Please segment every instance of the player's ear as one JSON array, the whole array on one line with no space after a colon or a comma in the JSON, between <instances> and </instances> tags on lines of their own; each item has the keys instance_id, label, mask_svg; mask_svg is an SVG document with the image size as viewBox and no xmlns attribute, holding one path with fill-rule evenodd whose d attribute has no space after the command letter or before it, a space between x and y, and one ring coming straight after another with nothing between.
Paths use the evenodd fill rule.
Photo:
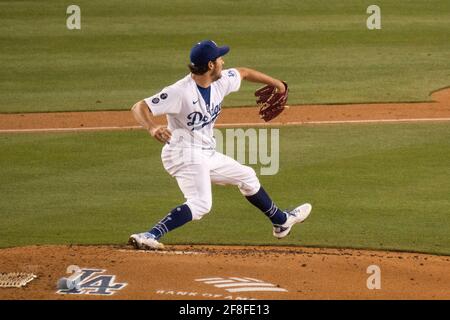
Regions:
<instances>
[{"instance_id":1,"label":"player's ear","mask_svg":"<svg viewBox=\"0 0 450 320\"><path fill-rule=\"evenodd\" d=\"M214 66L215 66L214 63L215 62L209 61L208 64L208 70L213 70Z\"/></svg>"}]
</instances>

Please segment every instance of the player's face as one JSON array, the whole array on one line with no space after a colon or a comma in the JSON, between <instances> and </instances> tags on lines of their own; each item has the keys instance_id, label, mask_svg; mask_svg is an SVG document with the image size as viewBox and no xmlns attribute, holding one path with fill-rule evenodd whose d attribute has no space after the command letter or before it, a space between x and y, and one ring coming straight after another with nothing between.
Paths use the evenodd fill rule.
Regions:
<instances>
[{"instance_id":1,"label":"player's face","mask_svg":"<svg viewBox=\"0 0 450 320\"><path fill-rule=\"evenodd\" d=\"M213 68L211 76L213 80L214 81L219 80L221 77L221 73L223 69L224 61L222 57L218 57L220 58L217 58L214 64L214 68Z\"/></svg>"}]
</instances>

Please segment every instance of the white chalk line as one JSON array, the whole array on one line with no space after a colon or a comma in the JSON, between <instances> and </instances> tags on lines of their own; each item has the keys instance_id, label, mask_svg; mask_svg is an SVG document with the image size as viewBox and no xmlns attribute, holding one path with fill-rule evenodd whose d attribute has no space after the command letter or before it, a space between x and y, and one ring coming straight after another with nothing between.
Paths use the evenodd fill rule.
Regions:
<instances>
[{"instance_id":1,"label":"white chalk line","mask_svg":"<svg viewBox=\"0 0 450 320\"><path fill-rule=\"evenodd\" d=\"M450 118L408 118L404 119L386 119L364 120L347 120L313 121L287 122L260 123L247 123L225 124L219 124L215 127L224 126L274 126L285 125L283 126L292 125L319 124L336 124L359 123L377 123L394 122L392 123L399 122L415 122L438 121L450 121Z\"/></svg>"},{"instance_id":2,"label":"white chalk line","mask_svg":"<svg viewBox=\"0 0 450 320\"><path fill-rule=\"evenodd\" d=\"M125 249L120 249L117 251L121 252L125 252L128 253L133 252L131 253L147 254L151 254L170 255L202 255L207 254L202 252L186 251L180 251L178 250L174 251L154 250L145 250Z\"/></svg>"},{"instance_id":3,"label":"white chalk line","mask_svg":"<svg viewBox=\"0 0 450 320\"><path fill-rule=\"evenodd\" d=\"M291 126L312 124L316 125L329 124L336 124L381 123L390 123L413 122L425 122L446 121L450 121L450 118L408 118L406 119L392 119L358 120L315 121L284 122L258 123L223 123L214 125L216 128L237 127L262 126ZM0 133L24 133L31 132L29 133L38 132L67 132L90 131L102 131L125 130L131 130L142 129L142 126L108 126L104 127L87 127L65 128L50 128L28 129L1 129Z\"/></svg>"},{"instance_id":4,"label":"white chalk line","mask_svg":"<svg viewBox=\"0 0 450 320\"><path fill-rule=\"evenodd\" d=\"M140 126L111 126L109 127L88 127L66 128L50 128L28 129L4 129L0 130L0 133L19 133L24 132L22 133L31 132L63 132L86 131L102 131L121 130L142 129L142 127Z\"/></svg>"}]
</instances>

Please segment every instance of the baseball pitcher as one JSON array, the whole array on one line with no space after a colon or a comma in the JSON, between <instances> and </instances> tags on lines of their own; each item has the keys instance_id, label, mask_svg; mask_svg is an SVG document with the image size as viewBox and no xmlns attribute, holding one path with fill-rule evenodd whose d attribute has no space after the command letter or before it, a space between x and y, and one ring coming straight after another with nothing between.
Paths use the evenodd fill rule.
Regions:
<instances>
[{"instance_id":1,"label":"baseball pitcher","mask_svg":"<svg viewBox=\"0 0 450 320\"><path fill-rule=\"evenodd\" d=\"M280 210L262 187L254 170L215 150L215 140L213 136L214 125L222 109L222 102L225 96L239 90L242 80L265 84L264 88L259 89L255 94L258 103L261 107L260 114L265 121L269 121L278 115L283 109L287 100L288 85L284 82L249 68L239 68L223 69L224 63L223 56L229 52L229 46L218 47L214 41L207 40L198 43L191 48L190 55L189 74L177 82L165 88L157 94L136 103L132 108L132 112L137 121L156 139L164 144L161 155L164 168L175 179L186 200L185 202L172 209L168 215L148 231L131 235L128 242L136 248L145 250L165 248L160 240L165 234L193 220L198 220L210 212L212 205L211 184L235 185L247 200L263 212L270 220L273 226L273 235L280 239L288 235L293 225L303 222L310 214L312 207L309 203L301 205L289 212ZM166 114L168 126L155 125L154 117Z\"/></svg>"}]
</instances>

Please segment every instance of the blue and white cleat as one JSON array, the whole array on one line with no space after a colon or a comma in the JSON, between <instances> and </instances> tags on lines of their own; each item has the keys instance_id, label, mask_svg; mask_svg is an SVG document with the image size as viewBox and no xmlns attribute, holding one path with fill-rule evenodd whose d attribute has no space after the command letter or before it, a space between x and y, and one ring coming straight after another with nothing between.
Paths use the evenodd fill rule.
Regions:
<instances>
[{"instance_id":1,"label":"blue and white cleat","mask_svg":"<svg viewBox=\"0 0 450 320\"><path fill-rule=\"evenodd\" d=\"M148 232L143 232L145 233L134 234L129 237L129 239L128 244L132 245L135 249L142 250L159 250L164 249L164 245L156 240L153 236L153 235Z\"/></svg>"},{"instance_id":2,"label":"blue and white cleat","mask_svg":"<svg viewBox=\"0 0 450 320\"><path fill-rule=\"evenodd\" d=\"M307 219L311 212L312 208L311 204L305 203L289 212L286 212L287 218L286 222L282 225L273 225L273 234L276 238L281 239L285 237L289 234L291 229L293 225L304 222Z\"/></svg>"}]
</instances>

